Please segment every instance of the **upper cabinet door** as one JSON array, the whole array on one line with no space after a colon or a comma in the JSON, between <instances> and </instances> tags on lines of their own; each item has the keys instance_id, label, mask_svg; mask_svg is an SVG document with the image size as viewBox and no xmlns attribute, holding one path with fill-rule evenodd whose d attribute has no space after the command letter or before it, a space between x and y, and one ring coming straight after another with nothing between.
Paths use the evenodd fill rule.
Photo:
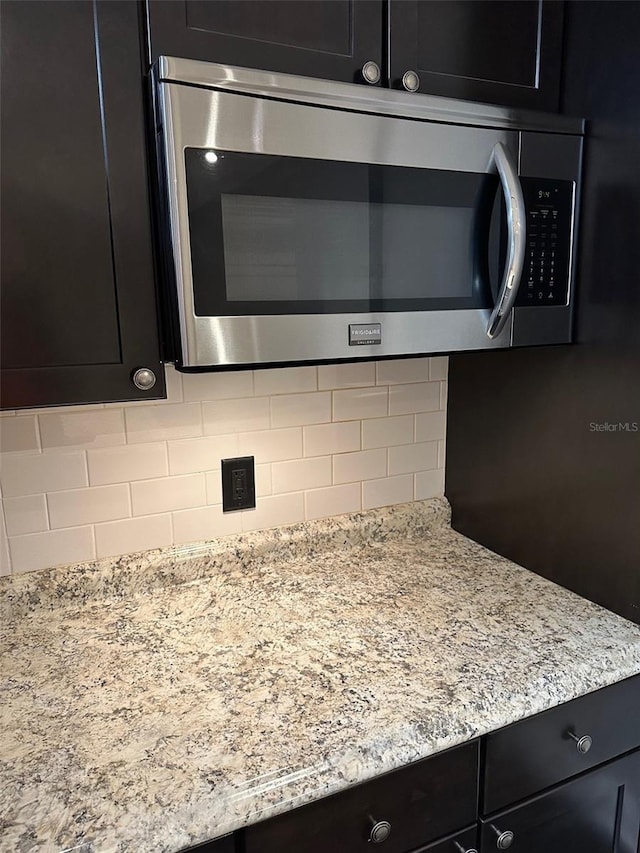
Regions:
<instances>
[{"instance_id":1,"label":"upper cabinet door","mask_svg":"<svg viewBox=\"0 0 640 853\"><path fill-rule=\"evenodd\" d=\"M1 77L1 234L2 254L1 313L2 409L163 397L164 374L160 363L145 149L142 64L136 3L74 1L7 3L2 7ZM150 368L158 379L148 391L138 389L131 378L138 368Z\"/></svg>"},{"instance_id":2,"label":"upper cabinet door","mask_svg":"<svg viewBox=\"0 0 640 853\"><path fill-rule=\"evenodd\" d=\"M362 70L366 62L374 62L380 68L382 51L382 0L240 0L147 0L149 37L152 62L164 55L349 82L365 82Z\"/></svg>"},{"instance_id":3,"label":"upper cabinet door","mask_svg":"<svg viewBox=\"0 0 640 853\"><path fill-rule=\"evenodd\" d=\"M393 88L403 88L403 77L412 90L417 77L420 92L436 95L525 108L558 110L564 5L560 0L407 0L390 0L389 81Z\"/></svg>"}]
</instances>

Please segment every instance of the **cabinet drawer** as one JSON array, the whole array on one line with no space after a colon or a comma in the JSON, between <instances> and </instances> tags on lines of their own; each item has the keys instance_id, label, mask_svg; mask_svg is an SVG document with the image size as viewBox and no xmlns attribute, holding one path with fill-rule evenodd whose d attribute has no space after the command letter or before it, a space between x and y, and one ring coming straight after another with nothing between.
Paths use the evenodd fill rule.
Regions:
<instances>
[{"instance_id":1,"label":"cabinet drawer","mask_svg":"<svg viewBox=\"0 0 640 853\"><path fill-rule=\"evenodd\" d=\"M488 814L640 746L640 675L554 708L487 736L484 749L484 792L483 813Z\"/></svg>"},{"instance_id":2,"label":"cabinet drawer","mask_svg":"<svg viewBox=\"0 0 640 853\"><path fill-rule=\"evenodd\" d=\"M474 826L429 845L412 852L415 853L477 853L477 842L478 830L476 824Z\"/></svg>"},{"instance_id":3,"label":"cabinet drawer","mask_svg":"<svg viewBox=\"0 0 640 853\"><path fill-rule=\"evenodd\" d=\"M379 848L386 853L406 853L474 822L476 817L478 764L478 745L475 741L439 754L345 791L248 828L245 832L245 853L281 853L288 850L310 853L370 853L372 846L369 839L373 824L386 821L392 826L389 837Z\"/></svg>"},{"instance_id":4,"label":"cabinet drawer","mask_svg":"<svg viewBox=\"0 0 640 853\"><path fill-rule=\"evenodd\" d=\"M515 853L637 853L640 833L640 751L636 751L556 787L542 795L534 797L515 807L493 815L481 822L481 853L492 853L508 847Z\"/></svg>"}]
</instances>

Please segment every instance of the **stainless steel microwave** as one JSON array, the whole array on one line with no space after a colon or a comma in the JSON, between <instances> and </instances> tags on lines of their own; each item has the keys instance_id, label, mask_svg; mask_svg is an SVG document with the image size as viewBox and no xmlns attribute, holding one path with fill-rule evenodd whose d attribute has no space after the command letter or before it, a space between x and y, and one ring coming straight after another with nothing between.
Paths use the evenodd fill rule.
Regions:
<instances>
[{"instance_id":1,"label":"stainless steel microwave","mask_svg":"<svg viewBox=\"0 0 640 853\"><path fill-rule=\"evenodd\" d=\"M170 309L176 341L175 358L178 368L191 369L345 360L571 342L577 214L584 124L582 120L502 109L498 107L163 57L154 69L155 109L170 286Z\"/></svg>"}]
</instances>

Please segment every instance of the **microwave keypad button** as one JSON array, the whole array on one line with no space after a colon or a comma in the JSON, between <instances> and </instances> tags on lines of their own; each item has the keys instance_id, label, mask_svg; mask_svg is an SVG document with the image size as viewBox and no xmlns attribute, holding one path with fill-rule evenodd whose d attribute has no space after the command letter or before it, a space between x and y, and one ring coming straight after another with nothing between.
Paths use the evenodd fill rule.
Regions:
<instances>
[{"instance_id":1,"label":"microwave keypad button","mask_svg":"<svg viewBox=\"0 0 640 853\"><path fill-rule=\"evenodd\" d=\"M570 232L573 197L573 184L569 182L532 179L521 178L525 200L527 228L527 247L528 263L525 267L522 285L516 304L523 305L529 304L560 305L566 304L568 292Z\"/></svg>"}]
</instances>

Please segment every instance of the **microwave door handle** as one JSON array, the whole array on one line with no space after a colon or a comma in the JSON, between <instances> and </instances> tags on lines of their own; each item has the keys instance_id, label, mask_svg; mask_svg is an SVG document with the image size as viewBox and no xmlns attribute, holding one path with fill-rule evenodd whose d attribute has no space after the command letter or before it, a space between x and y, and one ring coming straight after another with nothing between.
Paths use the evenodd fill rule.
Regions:
<instances>
[{"instance_id":1,"label":"microwave door handle","mask_svg":"<svg viewBox=\"0 0 640 853\"><path fill-rule=\"evenodd\" d=\"M504 326L517 296L524 265L526 238L525 208L521 185L518 177L516 165L508 149L501 143L497 143L492 152L491 165L495 167L499 176L506 204L507 216L508 241L509 245L507 262L498 298L489 320L486 332L488 337L492 339L500 333Z\"/></svg>"}]
</instances>

